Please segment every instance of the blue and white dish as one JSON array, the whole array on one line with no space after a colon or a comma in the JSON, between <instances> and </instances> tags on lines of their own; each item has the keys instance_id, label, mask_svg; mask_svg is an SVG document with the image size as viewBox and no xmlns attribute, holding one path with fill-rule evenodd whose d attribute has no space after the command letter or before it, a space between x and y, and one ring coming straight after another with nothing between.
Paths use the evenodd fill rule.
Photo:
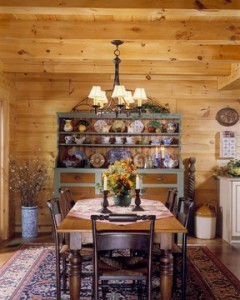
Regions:
<instances>
[{"instance_id":1,"label":"blue and white dish","mask_svg":"<svg viewBox=\"0 0 240 300\"><path fill-rule=\"evenodd\" d=\"M113 164L116 161L118 161L132 157L131 156L131 154L129 150L117 149L114 149L110 150L107 154L107 159L109 164Z\"/></svg>"}]
</instances>

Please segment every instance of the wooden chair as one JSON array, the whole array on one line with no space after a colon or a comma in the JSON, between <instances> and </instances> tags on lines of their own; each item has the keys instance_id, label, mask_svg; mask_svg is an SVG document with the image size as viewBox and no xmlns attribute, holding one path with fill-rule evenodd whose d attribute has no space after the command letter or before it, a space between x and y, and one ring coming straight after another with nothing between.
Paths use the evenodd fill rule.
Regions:
<instances>
[{"instance_id":1,"label":"wooden chair","mask_svg":"<svg viewBox=\"0 0 240 300\"><path fill-rule=\"evenodd\" d=\"M75 203L71 190L67 187L63 188L60 189L60 193L62 197L62 198L64 201L64 216L67 215L67 214L71 209L74 205Z\"/></svg>"},{"instance_id":2,"label":"wooden chair","mask_svg":"<svg viewBox=\"0 0 240 300\"><path fill-rule=\"evenodd\" d=\"M175 189L170 189L168 190L167 199L165 205L172 213L174 213L176 198L177 200L177 190Z\"/></svg>"},{"instance_id":3,"label":"wooden chair","mask_svg":"<svg viewBox=\"0 0 240 300\"><path fill-rule=\"evenodd\" d=\"M67 284L67 258L69 254L69 247L66 243L65 234L57 234L57 228L63 220L63 216L60 205L59 198L53 198L47 201L47 205L49 208L52 220L53 226L53 231L55 238L55 244L56 266L56 280L57 296L57 300L61 300L61 278L63 282L63 290L66 294Z\"/></svg>"},{"instance_id":4,"label":"wooden chair","mask_svg":"<svg viewBox=\"0 0 240 300\"><path fill-rule=\"evenodd\" d=\"M95 300L99 299L99 286L102 286L103 299L105 299L108 287L111 286L109 280L114 280L114 286L119 285L126 288L136 286L138 289L138 299L141 299L143 283L143 280L145 282L146 292L148 300L152 300L152 254L155 219L155 215L139 216L135 214L126 215L122 214L110 214L109 216L97 215L91 215L93 239L94 251L94 256L93 260L94 274L93 287ZM107 220L110 222L136 222L135 226L138 226L137 220L142 220L149 221L149 230L143 231L131 231L121 230L117 231L105 230L98 230L99 220ZM124 250L128 249L130 253L140 250L145 255L141 256L132 256L116 258L114 257L102 257L100 252L110 250ZM126 282L128 279L132 282L130 286ZM123 285L122 280L126 284Z\"/></svg>"},{"instance_id":5,"label":"wooden chair","mask_svg":"<svg viewBox=\"0 0 240 300\"><path fill-rule=\"evenodd\" d=\"M182 294L182 299L186 299L186 275L187 271L186 269L187 247L187 233L183 233L185 234L175 234L174 239L173 251L174 263L174 278L173 291L176 287L176 278L179 272L177 270L178 259L180 258L182 262L180 276L181 274ZM190 217L192 213L194 205L194 202L189 198L180 197L178 202L177 213L176 217L181 224L188 230L189 230L189 223Z\"/></svg>"}]
</instances>

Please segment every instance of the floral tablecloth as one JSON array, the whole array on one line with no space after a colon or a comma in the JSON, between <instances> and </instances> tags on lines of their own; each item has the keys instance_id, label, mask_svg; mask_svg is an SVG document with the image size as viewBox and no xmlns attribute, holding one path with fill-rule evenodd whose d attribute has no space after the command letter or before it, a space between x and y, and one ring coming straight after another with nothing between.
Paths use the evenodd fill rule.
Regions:
<instances>
[{"instance_id":1,"label":"floral tablecloth","mask_svg":"<svg viewBox=\"0 0 240 300\"><path fill-rule=\"evenodd\" d=\"M156 219L168 218L174 215L166 208L164 204L159 201L150 200L146 199L141 199L141 207L145 210L136 212L132 211L134 207L134 197L132 200L132 204L128 207L124 207L116 206L113 201L113 197L109 197L108 200L109 204L108 209L113 213L124 213L128 214L131 213L141 215L147 215L145 214L152 215L150 214L156 215ZM102 214L98 210L102 208L101 204L103 199L101 198L97 198L93 199L88 199L78 200L74 206L67 215L75 218L80 218L89 220L91 219L91 215L96 214Z\"/></svg>"}]
</instances>

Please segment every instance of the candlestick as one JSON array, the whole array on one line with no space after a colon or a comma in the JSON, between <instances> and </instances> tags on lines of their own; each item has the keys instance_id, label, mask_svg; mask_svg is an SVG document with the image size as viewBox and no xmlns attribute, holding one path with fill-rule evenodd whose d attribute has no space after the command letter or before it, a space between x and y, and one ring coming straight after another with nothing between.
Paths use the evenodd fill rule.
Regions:
<instances>
[{"instance_id":1,"label":"candlestick","mask_svg":"<svg viewBox=\"0 0 240 300\"><path fill-rule=\"evenodd\" d=\"M107 183L107 177L108 176L104 175L104 181L103 190L106 191L108 190Z\"/></svg>"},{"instance_id":2,"label":"candlestick","mask_svg":"<svg viewBox=\"0 0 240 300\"><path fill-rule=\"evenodd\" d=\"M140 189L140 185L139 174L136 174L136 189Z\"/></svg>"},{"instance_id":3,"label":"candlestick","mask_svg":"<svg viewBox=\"0 0 240 300\"><path fill-rule=\"evenodd\" d=\"M108 195L108 190L104 190L103 193L103 200L101 204L102 204L102 208L97 211L104 214L107 213L105 214L109 213L107 214L113 213L107 208L109 204L108 201L107 197Z\"/></svg>"},{"instance_id":4,"label":"candlestick","mask_svg":"<svg viewBox=\"0 0 240 300\"><path fill-rule=\"evenodd\" d=\"M140 195L140 189L135 189L136 194L135 203L135 207L131 210L134 211L144 211L144 209L140 206L141 202Z\"/></svg>"}]
</instances>

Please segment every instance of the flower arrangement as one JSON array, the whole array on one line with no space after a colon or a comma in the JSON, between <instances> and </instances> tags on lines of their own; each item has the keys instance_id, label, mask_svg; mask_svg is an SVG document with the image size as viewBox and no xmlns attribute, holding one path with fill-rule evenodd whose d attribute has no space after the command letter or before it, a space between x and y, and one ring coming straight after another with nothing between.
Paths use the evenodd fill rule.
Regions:
<instances>
[{"instance_id":1,"label":"flower arrangement","mask_svg":"<svg viewBox=\"0 0 240 300\"><path fill-rule=\"evenodd\" d=\"M114 164L109 166L107 172L103 173L104 174L102 175L107 177L107 182L109 191L112 191L115 195L119 196L123 196L128 194L131 189L135 187L136 179L136 174L137 166L133 163L131 159L124 159L119 161L115 161Z\"/></svg>"},{"instance_id":2,"label":"flower arrangement","mask_svg":"<svg viewBox=\"0 0 240 300\"><path fill-rule=\"evenodd\" d=\"M22 206L32 207L37 205L38 196L43 189L47 182L49 178L48 173L48 168L47 164L40 162L38 158L31 160L14 160L16 159L10 161L9 180L10 191L17 193L18 192L20 193L22 204Z\"/></svg>"}]
</instances>

